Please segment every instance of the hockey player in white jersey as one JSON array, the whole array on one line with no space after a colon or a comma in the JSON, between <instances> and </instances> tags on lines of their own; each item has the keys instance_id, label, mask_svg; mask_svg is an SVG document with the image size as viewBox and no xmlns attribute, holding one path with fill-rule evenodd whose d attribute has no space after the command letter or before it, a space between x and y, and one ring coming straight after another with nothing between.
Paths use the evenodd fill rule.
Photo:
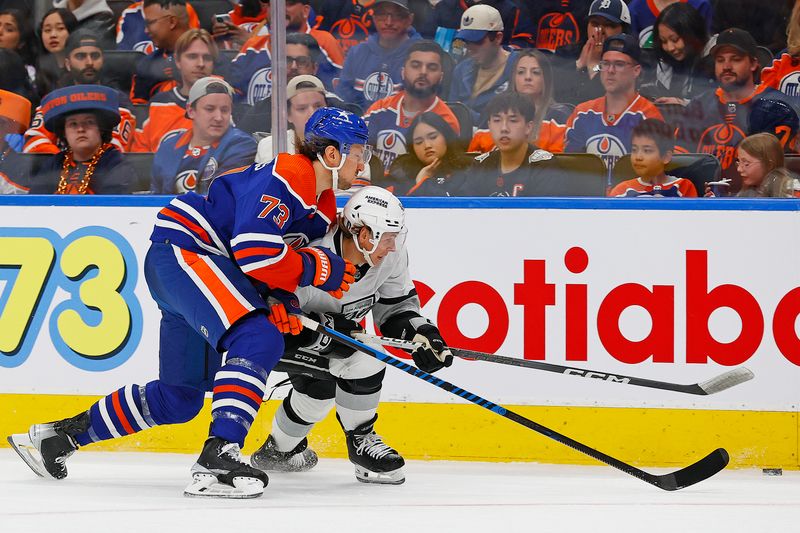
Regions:
<instances>
[{"instance_id":1,"label":"hockey player in white jersey","mask_svg":"<svg viewBox=\"0 0 800 533\"><path fill-rule=\"evenodd\" d=\"M287 338L286 354L277 368L289 372L293 387L274 416L271 433L262 447L251 456L251 464L263 470L294 471L310 470L317 462L317 454L307 446L307 436L314 424L322 420L335 404L337 417L345 432L349 458L354 465L357 480L369 483L399 484L404 482L403 457L374 432L385 364L366 354L349 349L316 332L307 329L293 338ZM430 373L452 364L452 355L435 325L420 315L420 303L408 270L408 257L405 245L404 209L399 200L385 189L370 186L356 192L346 204L339 218L339 224L313 245L326 246L357 266L356 281L339 301L323 291L300 288L296 293L301 309L336 330L349 334L361 329L357 322L372 311L374 321L384 335L421 342L423 346L411 354L419 369ZM304 367L312 369L313 378L303 371Z\"/></svg>"}]
</instances>

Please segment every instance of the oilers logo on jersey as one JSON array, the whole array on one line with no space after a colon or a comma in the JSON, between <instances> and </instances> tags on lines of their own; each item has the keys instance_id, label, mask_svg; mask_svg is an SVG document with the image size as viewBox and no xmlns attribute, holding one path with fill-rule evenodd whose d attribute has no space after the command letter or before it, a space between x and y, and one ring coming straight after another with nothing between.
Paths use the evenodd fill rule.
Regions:
<instances>
[{"instance_id":1,"label":"oilers logo on jersey","mask_svg":"<svg viewBox=\"0 0 800 533\"><path fill-rule=\"evenodd\" d=\"M178 174L175 185L177 194L181 194L186 192L195 190L197 183L197 170L186 170Z\"/></svg>"},{"instance_id":2,"label":"oilers logo on jersey","mask_svg":"<svg viewBox=\"0 0 800 533\"><path fill-rule=\"evenodd\" d=\"M778 90L791 97L796 98L800 97L800 71L795 71L783 78L780 82Z\"/></svg>"},{"instance_id":3,"label":"oilers logo on jersey","mask_svg":"<svg viewBox=\"0 0 800 533\"><path fill-rule=\"evenodd\" d=\"M148 55L153 53L155 49L153 42L150 40L146 40L144 41L140 41L133 45L133 51L138 51Z\"/></svg>"},{"instance_id":4,"label":"oilers logo on jersey","mask_svg":"<svg viewBox=\"0 0 800 533\"><path fill-rule=\"evenodd\" d=\"M406 139L403 134L399 131L392 129L390 130L382 130L378 132L375 144L375 150L376 154L381 160L385 169L390 168L395 159L400 155L407 153Z\"/></svg>"},{"instance_id":5,"label":"oilers logo on jersey","mask_svg":"<svg viewBox=\"0 0 800 533\"><path fill-rule=\"evenodd\" d=\"M540 19L537 35L536 48L545 49L553 52L559 48L569 45L578 43L580 40L580 31L578 23L572 13L548 13Z\"/></svg>"},{"instance_id":6,"label":"oilers logo on jersey","mask_svg":"<svg viewBox=\"0 0 800 533\"><path fill-rule=\"evenodd\" d=\"M607 133L603 133L589 138L586 144L586 152L598 155L603 161L608 169L613 168L617 161L628 152L623 142L615 136Z\"/></svg>"},{"instance_id":7,"label":"oilers logo on jersey","mask_svg":"<svg viewBox=\"0 0 800 533\"><path fill-rule=\"evenodd\" d=\"M365 98L369 101L375 101L386 97L392 94L394 91L395 84L389 73L382 71L372 73L363 81L363 91Z\"/></svg>"},{"instance_id":8,"label":"oilers logo on jersey","mask_svg":"<svg viewBox=\"0 0 800 533\"><path fill-rule=\"evenodd\" d=\"M744 132L735 124L729 124L723 123L714 125L703 132L698 143L698 153L706 153L715 156L720 162L722 169L729 169L735 161L736 147L746 136Z\"/></svg>"},{"instance_id":9,"label":"oilers logo on jersey","mask_svg":"<svg viewBox=\"0 0 800 533\"><path fill-rule=\"evenodd\" d=\"M272 72L271 67L266 67L258 70L254 73L249 82L247 90L247 102L249 105L253 105L257 102L265 99L271 97L272 77Z\"/></svg>"}]
</instances>

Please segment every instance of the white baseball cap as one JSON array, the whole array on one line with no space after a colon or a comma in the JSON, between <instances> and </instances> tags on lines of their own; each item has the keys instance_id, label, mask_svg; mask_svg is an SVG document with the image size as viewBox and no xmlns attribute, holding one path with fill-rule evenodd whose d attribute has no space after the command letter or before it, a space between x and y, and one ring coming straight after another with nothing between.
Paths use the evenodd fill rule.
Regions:
<instances>
[{"instance_id":1,"label":"white baseball cap","mask_svg":"<svg viewBox=\"0 0 800 533\"><path fill-rule=\"evenodd\" d=\"M320 79L312 75L299 75L294 77L288 82L287 89L287 100L289 100L298 94L306 92L318 92L324 95L326 94L326 90ZM304 87L297 87L303 83Z\"/></svg>"},{"instance_id":2,"label":"white baseball cap","mask_svg":"<svg viewBox=\"0 0 800 533\"><path fill-rule=\"evenodd\" d=\"M223 94L227 93L233 100L234 96L234 90L230 84L220 77L210 76L199 79L195 82L190 89L186 105L187 108L201 98L209 94L221 93L220 88L224 90Z\"/></svg>"},{"instance_id":3,"label":"white baseball cap","mask_svg":"<svg viewBox=\"0 0 800 533\"><path fill-rule=\"evenodd\" d=\"M491 6L483 4L476 4L464 11L461 18L459 29L454 38L472 42L476 42L482 40L485 36L487 32L499 32L504 30L502 18L499 11Z\"/></svg>"}]
</instances>

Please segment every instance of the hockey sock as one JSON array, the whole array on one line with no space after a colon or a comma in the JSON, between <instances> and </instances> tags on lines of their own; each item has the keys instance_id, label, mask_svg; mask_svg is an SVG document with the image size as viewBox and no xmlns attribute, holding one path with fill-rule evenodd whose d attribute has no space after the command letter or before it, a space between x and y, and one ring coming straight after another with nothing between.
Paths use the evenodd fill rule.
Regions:
<instances>
[{"instance_id":1,"label":"hockey sock","mask_svg":"<svg viewBox=\"0 0 800 533\"><path fill-rule=\"evenodd\" d=\"M377 374L366 378L354 379L338 379L335 400L337 414L341 424L346 431L351 431L360 425L370 420L375 416L379 404L382 382L385 372L385 368Z\"/></svg>"},{"instance_id":2,"label":"hockey sock","mask_svg":"<svg viewBox=\"0 0 800 533\"><path fill-rule=\"evenodd\" d=\"M240 358L234 358L228 360L216 374L214 382L212 406L212 422L210 434L238 444L243 447L245 438L256 416L266 389L267 371L258 365L248 360Z\"/></svg>"},{"instance_id":3,"label":"hockey sock","mask_svg":"<svg viewBox=\"0 0 800 533\"><path fill-rule=\"evenodd\" d=\"M203 392L193 388L165 384L157 380L142 386L134 384L126 386L108 395L92 405L89 410L90 418L90 425L87 431L74 436L80 447L90 443L128 435L158 425L185 422L195 417L203 406Z\"/></svg>"},{"instance_id":4,"label":"hockey sock","mask_svg":"<svg viewBox=\"0 0 800 533\"><path fill-rule=\"evenodd\" d=\"M293 389L276 411L271 434L275 440L278 451L291 451L308 435L314 424L322 420L327 414L333 405L333 398L317 399Z\"/></svg>"}]
</instances>

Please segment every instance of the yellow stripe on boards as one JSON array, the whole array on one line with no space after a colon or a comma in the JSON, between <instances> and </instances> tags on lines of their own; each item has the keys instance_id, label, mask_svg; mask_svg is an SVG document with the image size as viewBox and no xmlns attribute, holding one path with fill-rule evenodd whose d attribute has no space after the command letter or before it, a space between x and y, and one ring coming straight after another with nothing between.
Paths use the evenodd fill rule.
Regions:
<instances>
[{"instance_id":1,"label":"yellow stripe on boards","mask_svg":"<svg viewBox=\"0 0 800 533\"><path fill-rule=\"evenodd\" d=\"M733 467L765 467L798 469L798 414L793 412L723 411L694 410L574 407L510 406L516 412L621 460L640 466L686 466L719 446L728 449ZM402 403L381 403L376 430L407 459L498 461L531 461L544 463L595 464L593 460L533 431L473 405ZM74 415L88 408L98 397L81 396L0 394L0 431L3 435L25 432L31 423L55 420ZM157 427L134 435L92 445L93 450L147 451L198 453L206 437L210 418L210 398L197 419L185 424ZM344 436L332 413L313 430L309 444L323 457L346 457ZM265 440L279 399L263 404L246 444L245 452L250 453Z\"/></svg>"}]
</instances>

